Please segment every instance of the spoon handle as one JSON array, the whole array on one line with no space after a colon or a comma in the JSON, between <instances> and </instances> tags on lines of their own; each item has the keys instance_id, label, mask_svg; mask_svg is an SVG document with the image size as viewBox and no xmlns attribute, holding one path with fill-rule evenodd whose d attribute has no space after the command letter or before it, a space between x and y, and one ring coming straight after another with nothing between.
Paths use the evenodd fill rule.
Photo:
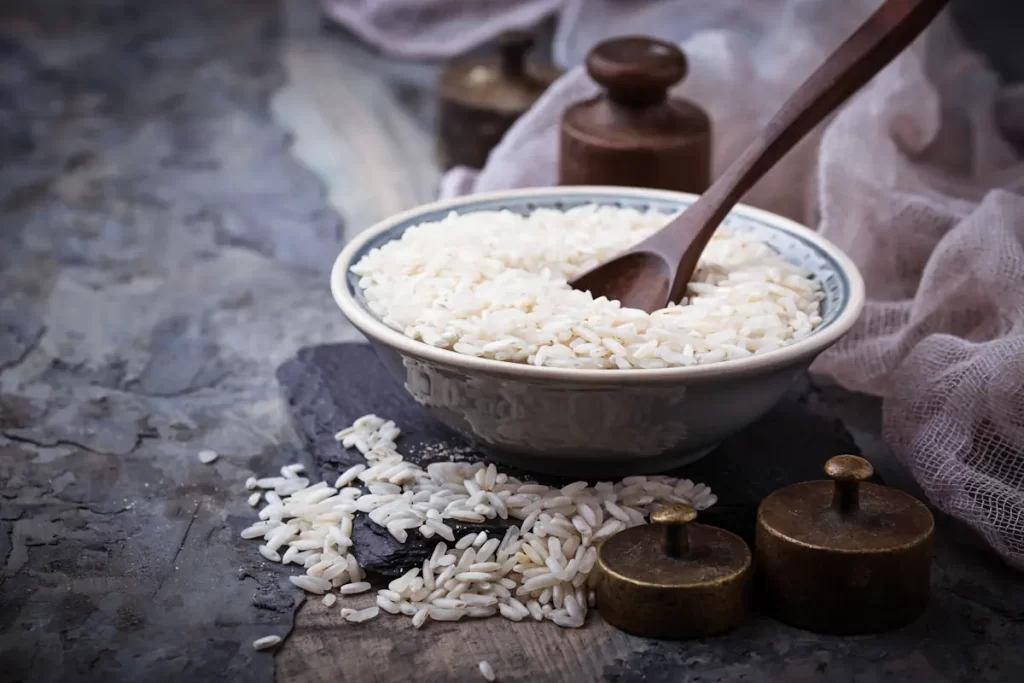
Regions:
<instances>
[{"instance_id":1,"label":"spoon handle","mask_svg":"<svg viewBox=\"0 0 1024 683\"><path fill-rule=\"evenodd\" d=\"M698 200L669 226L652 237L649 246L655 247L655 241L664 246L694 244L684 255L672 287L671 300L678 301L695 267L701 253L717 227L733 207L755 183L819 123L834 111L909 45L940 12L949 0L888 0L811 75L787 101L763 131Z\"/></svg>"}]
</instances>

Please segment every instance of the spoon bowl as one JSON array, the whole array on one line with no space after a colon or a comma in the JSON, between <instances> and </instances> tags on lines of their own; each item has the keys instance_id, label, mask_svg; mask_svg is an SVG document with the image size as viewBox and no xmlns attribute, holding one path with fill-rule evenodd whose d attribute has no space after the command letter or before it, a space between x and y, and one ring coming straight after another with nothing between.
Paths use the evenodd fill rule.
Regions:
<instances>
[{"instance_id":1,"label":"spoon bowl","mask_svg":"<svg viewBox=\"0 0 1024 683\"><path fill-rule=\"evenodd\" d=\"M575 289L592 292L610 288L614 293L614 298L620 302L623 307L652 311L663 307L670 298L669 288L674 279L675 264L666 261L662 255L653 251L634 251L623 255L575 279L572 284Z\"/></svg>"}]
</instances>

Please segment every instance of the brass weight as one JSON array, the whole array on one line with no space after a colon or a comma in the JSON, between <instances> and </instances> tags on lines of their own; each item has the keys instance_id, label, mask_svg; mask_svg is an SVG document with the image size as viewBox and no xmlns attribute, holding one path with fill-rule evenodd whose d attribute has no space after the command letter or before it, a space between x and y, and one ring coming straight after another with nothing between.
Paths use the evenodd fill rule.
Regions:
<instances>
[{"instance_id":1,"label":"brass weight","mask_svg":"<svg viewBox=\"0 0 1024 683\"><path fill-rule=\"evenodd\" d=\"M915 620L928 605L933 544L934 519L926 506L908 494L866 481L873 475L872 465L862 458L849 454L831 458L824 468L831 481L805 482L785 487L763 499L758 511L755 550L757 590L774 616L786 623L818 633L841 634L875 633L898 627Z\"/></svg>"},{"instance_id":2,"label":"brass weight","mask_svg":"<svg viewBox=\"0 0 1024 683\"><path fill-rule=\"evenodd\" d=\"M697 513L690 505L680 504L666 506L654 512L650 524L629 528L608 539L600 548L598 554L596 594L601 617L617 628L638 636L666 639L698 638L726 631L742 623L749 614L752 572L750 551L742 539L723 529L695 523Z\"/></svg>"},{"instance_id":3,"label":"brass weight","mask_svg":"<svg viewBox=\"0 0 1024 683\"><path fill-rule=\"evenodd\" d=\"M441 165L446 170L457 165L478 169L483 167L489 154L516 120L537 100L562 71L551 65L527 60L527 54L533 44L532 35L521 31L513 31L499 36L498 45L501 55L496 59L472 60L450 64L440 76L437 140L437 152Z\"/></svg>"}]
</instances>

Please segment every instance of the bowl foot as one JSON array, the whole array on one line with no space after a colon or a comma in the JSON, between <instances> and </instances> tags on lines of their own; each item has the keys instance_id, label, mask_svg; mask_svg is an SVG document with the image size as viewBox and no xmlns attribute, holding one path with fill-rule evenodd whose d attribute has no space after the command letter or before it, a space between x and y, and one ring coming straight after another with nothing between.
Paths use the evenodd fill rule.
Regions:
<instances>
[{"instance_id":1,"label":"bowl foot","mask_svg":"<svg viewBox=\"0 0 1024 683\"><path fill-rule=\"evenodd\" d=\"M704 457L719 446L717 442L696 450L678 452L657 456L640 458L630 457L619 459L611 457L598 460L519 453L499 450L480 445L481 449L489 459L518 469L561 478L596 480L616 479L628 476L664 473L690 464Z\"/></svg>"}]
</instances>

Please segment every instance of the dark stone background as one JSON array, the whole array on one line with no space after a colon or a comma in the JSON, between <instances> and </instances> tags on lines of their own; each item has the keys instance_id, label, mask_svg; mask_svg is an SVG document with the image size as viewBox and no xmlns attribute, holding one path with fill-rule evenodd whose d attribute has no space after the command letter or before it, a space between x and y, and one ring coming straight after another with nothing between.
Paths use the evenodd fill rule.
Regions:
<instances>
[{"instance_id":1,"label":"dark stone background","mask_svg":"<svg viewBox=\"0 0 1024 683\"><path fill-rule=\"evenodd\" d=\"M253 654L249 643L258 636L288 633L300 595L237 536L253 517L240 490L250 472L266 473L304 456L273 375L302 346L357 338L337 313L323 282L341 240L341 226L316 179L290 158L287 137L268 115L268 100L284 78L277 56L281 9L275 0L7 0L0 4L0 675L3 681L268 680L273 676L270 654ZM957 680L1020 680L1022 599L1018 584L965 532L944 520L939 578L948 589L943 613L975 634L948 662ZM962 0L956 14L1010 80L1024 78L1021 4L1015 0ZM873 404L844 394L823 394L864 448L879 448L876 462L890 483L905 475L878 446ZM608 680L667 680L701 661L650 650L607 674ZM861 656L855 640L836 653L830 672L867 673L887 652L880 645ZM200 465L195 453L205 447L222 453L214 465ZM742 641L711 646L743 648Z\"/></svg>"}]
</instances>

